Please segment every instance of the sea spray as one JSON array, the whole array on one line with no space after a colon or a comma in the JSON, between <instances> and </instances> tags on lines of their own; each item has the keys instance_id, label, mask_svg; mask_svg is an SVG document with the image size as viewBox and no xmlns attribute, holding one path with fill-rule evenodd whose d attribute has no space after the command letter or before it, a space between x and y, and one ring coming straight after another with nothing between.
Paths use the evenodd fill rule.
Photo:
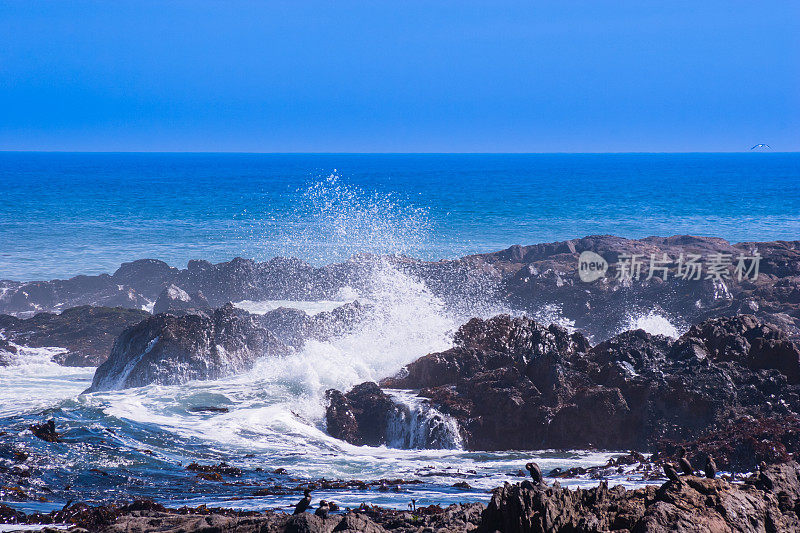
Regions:
<instances>
[{"instance_id":1,"label":"sea spray","mask_svg":"<svg viewBox=\"0 0 800 533\"><path fill-rule=\"evenodd\" d=\"M428 402L411 391L401 390L386 390L398 408L389 419L386 437L389 446L394 448L411 449L462 449L463 443L458 424L456 420L433 407Z\"/></svg>"}]
</instances>

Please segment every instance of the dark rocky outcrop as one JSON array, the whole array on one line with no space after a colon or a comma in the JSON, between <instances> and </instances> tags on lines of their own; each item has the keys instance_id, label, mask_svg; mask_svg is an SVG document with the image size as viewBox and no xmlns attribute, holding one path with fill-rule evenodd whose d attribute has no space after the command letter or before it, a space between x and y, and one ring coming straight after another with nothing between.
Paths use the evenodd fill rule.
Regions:
<instances>
[{"instance_id":1,"label":"dark rocky outcrop","mask_svg":"<svg viewBox=\"0 0 800 533\"><path fill-rule=\"evenodd\" d=\"M326 394L329 404L326 414L327 429L330 435L356 445L378 446L386 443L386 430L388 421L396 412L397 408L389 396L379 388L378 384L371 382L365 382L353 388L346 395L335 389L328 390Z\"/></svg>"},{"instance_id":2,"label":"dark rocky outcrop","mask_svg":"<svg viewBox=\"0 0 800 533\"><path fill-rule=\"evenodd\" d=\"M792 338L800 340L800 241L731 244L719 238L689 236L653 237L637 240L605 235L529 246L515 246L498 252L469 256L454 260L428 262L402 257L383 258L384 262L425 282L432 292L453 309L472 312L484 305L500 304L536 315L543 309L555 309L593 340L604 340L629 327L631 317L655 311L681 324L697 323L710 318L752 313L762 322L775 324ZM171 283L190 294L202 291L212 308L230 301L276 299L331 299L345 285L361 290L368 286L371 273L379 262L375 257L361 256L346 262L316 267L295 259L277 258L262 263L240 258L216 264L200 260L190 261L186 269L179 270L153 259L128 262L112 275L80 276L66 280L28 282L0 281L0 313L29 314L85 304L139 308L152 302ZM729 254L734 264L738 255L756 252L762 256L758 279L740 279L729 269L730 277L723 280L703 279L687 281L676 278L674 264L667 282L656 275L648 279L647 263L652 253L660 259L666 253L674 262L680 255L699 254L706 258L715 253ZM637 254L645 261L642 279L633 282L614 279L614 272L591 283L580 282L577 271L578 255L585 251L597 252L612 265L624 254Z\"/></svg>"},{"instance_id":3,"label":"dark rocky outcrop","mask_svg":"<svg viewBox=\"0 0 800 533\"><path fill-rule=\"evenodd\" d=\"M283 355L287 353L287 347L261 326L253 316L229 304L206 315L187 314L182 316L167 314L155 315L124 331L115 342L107 361L98 368L89 391L110 390L141 386L152 383L165 384L177 384L192 380L215 379L250 368L259 357Z\"/></svg>"},{"instance_id":4,"label":"dark rocky outcrop","mask_svg":"<svg viewBox=\"0 0 800 533\"><path fill-rule=\"evenodd\" d=\"M382 533L389 531L400 533L416 533L420 531L435 531L439 533L462 533L475 530L479 526L484 505L479 503L450 505L446 508L432 505L412 512L366 507L323 518L308 512L293 515L270 511L263 513L202 506L191 508L170 509L149 500L137 500L127 505L112 504L93 507L83 503L68 504L61 509L47 514L33 513L29 515L4 505L0 505L0 524L36 525L41 524L68 524L77 531L88 531L100 533L147 532L156 531L164 533L333 533Z\"/></svg>"},{"instance_id":5,"label":"dark rocky outcrop","mask_svg":"<svg viewBox=\"0 0 800 533\"><path fill-rule=\"evenodd\" d=\"M168 287L164 288L156 300L153 309L153 314L158 314L168 312L176 312L209 309L210 307L209 303L201 291L190 294L174 284L170 284Z\"/></svg>"},{"instance_id":6,"label":"dark rocky outcrop","mask_svg":"<svg viewBox=\"0 0 800 533\"><path fill-rule=\"evenodd\" d=\"M18 345L34 347L59 347L68 350L54 357L57 363L67 366L97 366L105 361L117 336L124 330L150 316L146 311L132 309L83 306L64 310L61 314L50 313L40 313L28 319L22 319L8 315L0 315L0 330L7 339ZM0 343L0 350L4 349Z\"/></svg>"},{"instance_id":7,"label":"dark rocky outcrop","mask_svg":"<svg viewBox=\"0 0 800 533\"><path fill-rule=\"evenodd\" d=\"M506 533L595 533L615 531L637 532L709 532L796 531L800 526L798 515L800 508L800 465L794 462L770 466L765 472L775 484L773 490L766 490L756 484L733 485L724 480L686 476L677 481L670 481L658 488L654 486L633 490L619 486L609 489L605 482L594 488L571 490L558 487L544 487L525 482L496 489L488 506L483 513L479 531L484 532L502 531Z\"/></svg>"},{"instance_id":8,"label":"dark rocky outcrop","mask_svg":"<svg viewBox=\"0 0 800 533\"><path fill-rule=\"evenodd\" d=\"M716 427L695 439L678 441L665 439L655 445L656 456L675 458L680 447L684 447L692 464L703 465L708 455L712 455L718 468L725 471L740 472L754 471L762 461L769 464L786 462L795 457L800 457L800 417L791 415L768 418L757 418L749 416L731 420L729 424Z\"/></svg>"},{"instance_id":9,"label":"dark rocky outcrop","mask_svg":"<svg viewBox=\"0 0 800 533\"><path fill-rule=\"evenodd\" d=\"M640 330L628 331L592 347L583 336L553 325L545 327L528 318L501 315L488 320L473 319L459 329L450 350L425 356L408 365L398 376L381 381L383 387L415 389L436 408L457 420L468 449L528 449L561 448L652 449L660 442L684 442L729 428L741 419L772 420L800 414L800 387L793 380L800 351L776 328L761 323L751 315L714 319L693 327L677 341ZM358 424L342 424L345 441L359 442ZM789 432L774 437L789 447L788 451L800 451L796 438ZM360 410L371 411L370 405L359 404ZM334 392L328 393L332 401L341 397ZM377 399L375 393L363 400Z\"/></svg>"},{"instance_id":10,"label":"dark rocky outcrop","mask_svg":"<svg viewBox=\"0 0 800 533\"><path fill-rule=\"evenodd\" d=\"M594 488L573 490L557 486L535 485L529 481L505 485L494 490L488 506L478 503L451 505L445 509L434 504L409 511L391 510L367 506L323 518L308 512L294 515L270 511L264 513L205 507L171 509L147 500L93 507L82 503L69 504L54 512L26 514L7 506L0 506L0 524L67 524L98 532L151 531L174 532L268 532L283 533L380 532L415 533L432 530L441 533L469 532L540 533L679 532L772 532L795 531L800 527L800 464L790 462L766 467L763 473L769 484L758 477L738 485L723 479L710 479L688 476L656 486L627 490L621 486L610 488L604 481Z\"/></svg>"}]
</instances>

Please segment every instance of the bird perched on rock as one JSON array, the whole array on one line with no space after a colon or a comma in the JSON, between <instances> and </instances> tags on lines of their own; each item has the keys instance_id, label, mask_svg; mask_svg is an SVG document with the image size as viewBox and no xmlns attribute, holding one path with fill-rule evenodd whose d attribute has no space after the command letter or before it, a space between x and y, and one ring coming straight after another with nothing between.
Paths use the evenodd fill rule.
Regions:
<instances>
[{"instance_id":1,"label":"bird perched on rock","mask_svg":"<svg viewBox=\"0 0 800 533\"><path fill-rule=\"evenodd\" d=\"M693 467L690 462L686 457L686 450L683 446L679 450L679 465L685 476L686 475L693 475L694 471Z\"/></svg>"},{"instance_id":2,"label":"bird perched on rock","mask_svg":"<svg viewBox=\"0 0 800 533\"><path fill-rule=\"evenodd\" d=\"M310 506L311 500L310 490L306 489L304 492L304 497L296 505L293 514L299 514L305 512L308 508Z\"/></svg>"},{"instance_id":3,"label":"bird perched on rock","mask_svg":"<svg viewBox=\"0 0 800 533\"><path fill-rule=\"evenodd\" d=\"M318 516L326 519L330 511L330 508L328 504L325 500L320 500L319 504L314 514Z\"/></svg>"},{"instance_id":4,"label":"bird perched on rock","mask_svg":"<svg viewBox=\"0 0 800 533\"><path fill-rule=\"evenodd\" d=\"M706 459L704 471L706 477L710 479L714 479L716 475L717 471L716 464L711 454L708 454Z\"/></svg>"},{"instance_id":5,"label":"bird perched on rock","mask_svg":"<svg viewBox=\"0 0 800 533\"><path fill-rule=\"evenodd\" d=\"M757 480L758 484L762 486L768 491L772 491L774 488L774 483L772 479L765 473L767 466L763 460L759 465L759 470Z\"/></svg>"},{"instance_id":6,"label":"bird perched on rock","mask_svg":"<svg viewBox=\"0 0 800 533\"><path fill-rule=\"evenodd\" d=\"M665 474L670 481L681 481L678 473L674 466L670 463L666 462L663 467Z\"/></svg>"},{"instance_id":7,"label":"bird perched on rock","mask_svg":"<svg viewBox=\"0 0 800 533\"><path fill-rule=\"evenodd\" d=\"M545 484L541 470L538 464L534 462L528 462L525 466L531 476L532 480L534 484Z\"/></svg>"}]
</instances>

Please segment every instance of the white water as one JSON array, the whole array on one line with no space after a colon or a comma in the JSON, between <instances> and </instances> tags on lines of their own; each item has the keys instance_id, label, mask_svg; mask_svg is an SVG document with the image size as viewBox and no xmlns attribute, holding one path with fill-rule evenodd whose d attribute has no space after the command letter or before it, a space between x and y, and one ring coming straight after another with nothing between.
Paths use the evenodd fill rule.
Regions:
<instances>
[{"instance_id":1,"label":"white water","mask_svg":"<svg viewBox=\"0 0 800 533\"><path fill-rule=\"evenodd\" d=\"M678 337L683 333L667 317L655 311L651 311L644 315L630 316L627 325L623 330L630 330L641 329L653 335L663 335L674 338Z\"/></svg>"}]
</instances>

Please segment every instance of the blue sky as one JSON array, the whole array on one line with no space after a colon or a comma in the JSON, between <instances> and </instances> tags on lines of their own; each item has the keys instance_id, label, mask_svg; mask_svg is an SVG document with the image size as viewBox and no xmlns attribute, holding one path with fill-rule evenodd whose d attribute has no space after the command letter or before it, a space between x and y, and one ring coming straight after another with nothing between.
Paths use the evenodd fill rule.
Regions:
<instances>
[{"instance_id":1,"label":"blue sky","mask_svg":"<svg viewBox=\"0 0 800 533\"><path fill-rule=\"evenodd\" d=\"M647 1L459 2L315 2L169 1L37 2L0 0L0 150L339 152L581 152L626 151L739 151L761 142L781 151L800 151L800 2L758 1L651 2Z\"/></svg>"}]
</instances>

